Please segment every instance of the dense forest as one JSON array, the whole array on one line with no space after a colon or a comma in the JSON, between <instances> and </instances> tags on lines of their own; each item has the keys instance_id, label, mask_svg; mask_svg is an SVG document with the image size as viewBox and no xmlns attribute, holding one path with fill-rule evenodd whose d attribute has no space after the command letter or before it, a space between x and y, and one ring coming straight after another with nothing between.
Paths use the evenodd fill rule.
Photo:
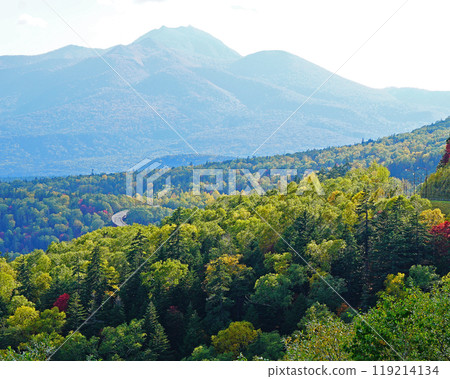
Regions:
<instances>
[{"instance_id":1,"label":"dense forest","mask_svg":"<svg viewBox=\"0 0 450 379\"><path fill-rule=\"evenodd\" d=\"M449 138L446 145L445 152L439 164L436 172L431 175L426 182L422 185L421 192L422 195L428 197L426 198L441 200L450 200L450 138Z\"/></svg>"},{"instance_id":2,"label":"dense forest","mask_svg":"<svg viewBox=\"0 0 450 379\"><path fill-rule=\"evenodd\" d=\"M204 190L200 196L192 196L192 169L224 169L223 193L229 193L227 174L229 169L241 170L240 175L235 176L237 191L245 190L249 180L241 172L246 169L253 173L263 170L261 184L264 189L276 188L277 183L271 183L267 177L271 168L297 169L299 177L291 179L299 183L304 171L309 169L320 170L320 179L341 176L352 167L367 167L375 160L392 170L394 176L403 180L405 194L414 194L417 186L425 180L426 174L434 171L441 157L450 128L450 118L421 128L412 132L387 137L354 145L269 157L259 157L171 168L170 172L172 189L167 195L157 200L158 207L145 207L139 202L125 196L125 173L18 180L0 182L0 252L11 254L28 253L36 249L46 249L53 242L68 241L89 232L111 225L111 214L123 209L131 209L126 222L147 224L159 222L179 207L204 207L212 203L219 194ZM448 176L448 170L442 169L430 177L426 187L429 192L421 191L422 196L437 200L450 200L449 186L436 181L438 177ZM165 182L163 178L155 183L155 191L162 189ZM448 210L447 203L436 203L444 211ZM207 184L208 176L201 179Z\"/></svg>"},{"instance_id":3,"label":"dense forest","mask_svg":"<svg viewBox=\"0 0 450 379\"><path fill-rule=\"evenodd\" d=\"M179 208L157 225L135 225L117 228L105 227L69 241L52 242L46 252L40 249L22 256L0 258L0 357L4 360L384 360L446 360L450 358L449 297L450 224L439 209L433 209L430 201L417 195L404 196L402 180L391 177L387 168L374 163L366 168L351 168L343 176L323 178L323 194L318 193L311 182L290 182L286 195L268 191L264 196L246 195L220 196L203 207Z\"/></svg>"},{"instance_id":4,"label":"dense forest","mask_svg":"<svg viewBox=\"0 0 450 379\"><path fill-rule=\"evenodd\" d=\"M124 209L131 209L130 222L146 223L157 222L167 216L180 206L202 206L215 199L207 193L194 197L187 193L182 193L173 198L166 199L163 207L144 207L142 203L124 195L125 191L124 185L125 177L122 173L115 175L99 175L44 179L36 179L31 181L17 180L10 182L0 182L0 252L12 254L17 253L28 253L35 249L46 249L53 242L69 241L86 233L107 226L112 226L111 216L118 211Z\"/></svg>"},{"instance_id":5,"label":"dense forest","mask_svg":"<svg viewBox=\"0 0 450 379\"><path fill-rule=\"evenodd\" d=\"M201 165L192 165L173 168L170 172L172 186L176 193L189 191L192 187L192 169L222 169L224 173L223 192L229 194L228 182L229 184L228 170L242 170L246 169L253 173L261 170L261 184L263 188L265 184L264 180L269 174L270 169L296 169L300 178L306 170L316 170L324 173L334 168L341 167L340 172L335 170L338 175L346 174L342 169L346 167L367 167L374 162L381 164L388 168L392 176L410 182L414 187L407 191L413 193L416 186L424 181L428 173L434 172L442 156L449 133L450 127L450 117L445 120L437 122L431 125L424 126L409 133L398 134L372 141L364 141L359 144L316 150L312 150L291 154L262 157L251 157L220 162L212 162ZM236 177L236 184L239 191L245 188L249 182L242 173ZM165 183L164 177L154 183L155 190L162 189ZM202 179L207 183L208 177Z\"/></svg>"},{"instance_id":6,"label":"dense forest","mask_svg":"<svg viewBox=\"0 0 450 379\"><path fill-rule=\"evenodd\" d=\"M434 172L443 152L450 128L450 117L445 120L419 128L409 133L403 133L381 138L375 141L370 140L357 144L303 152L299 152L294 154L278 155L266 157L256 157L218 163L206 163L203 167L234 168L248 168L253 170L273 168L296 168L301 172L308 169L318 170L348 163L354 166L368 167L374 161L387 167L390 171L392 176L402 179L413 179L413 173L423 180L427 171Z\"/></svg>"}]
</instances>

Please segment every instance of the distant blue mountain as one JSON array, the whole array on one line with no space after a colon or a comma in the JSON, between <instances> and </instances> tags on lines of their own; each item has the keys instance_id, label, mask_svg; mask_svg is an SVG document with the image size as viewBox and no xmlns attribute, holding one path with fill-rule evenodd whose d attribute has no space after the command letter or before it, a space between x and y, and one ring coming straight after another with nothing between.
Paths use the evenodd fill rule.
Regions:
<instances>
[{"instance_id":1,"label":"distant blue mountain","mask_svg":"<svg viewBox=\"0 0 450 379\"><path fill-rule=\"evenodd\" d=\"M120 45L98 51L72 45L38 56L0 56L0 176L53 175L125 170L144 158L194 153L172 129L176 129L201 155L248 156L319 86L329 77L331 73L314 64L284 51L265 51L243 57L210 35L192 27L168 28L164 27L146 34L127 46ZM283 153L350 143L408 130L449 116L450 92L432 92L415 89L372 89L335 75L330 81L257 152L261 155ZM147 105L117 74L127 81L172 127L163 122ZM97 54L101 55L116 72L111 69Z\"/></svg>"}]
</instances>

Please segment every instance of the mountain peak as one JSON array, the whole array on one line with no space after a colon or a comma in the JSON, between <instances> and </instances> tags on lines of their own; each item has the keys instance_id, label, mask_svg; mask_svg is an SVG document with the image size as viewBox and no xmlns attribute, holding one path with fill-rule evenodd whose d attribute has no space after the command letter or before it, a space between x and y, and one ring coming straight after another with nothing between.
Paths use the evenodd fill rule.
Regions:
<instances>
[{"instance_id":1,"label":"mountain peak","mask_svg":"<svg viewBox=\"0 0 450 379\"><path fill-rule=\"evenodd\" d=\"M146 47L151 47L156 46L176 50L192 56L200 56L223 60L234 60L241 57L238 53L228 47L218 39L207 33L192 26L184 26L173 28L162 26L161 28L150 31L133 42L133 45L140 45Z\"/></svg>"}]
</instances>

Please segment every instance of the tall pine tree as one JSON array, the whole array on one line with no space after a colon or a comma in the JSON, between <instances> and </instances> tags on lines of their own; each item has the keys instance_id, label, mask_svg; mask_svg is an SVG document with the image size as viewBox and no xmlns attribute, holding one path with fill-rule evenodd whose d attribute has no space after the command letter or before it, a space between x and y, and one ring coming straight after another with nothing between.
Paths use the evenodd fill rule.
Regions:
<instances>
[{"instance_id":1,"label":"tall pine tree","mask_svg":"<svg viewBox=\"0 0 450 379\"><path fill-rule=\"evenodd\" d=\"M129 321L135 318L141 318L145 310L146 299L148 298L147 289L143 284L141 278L141 272L140 268L144 260L144 247L147 241L146 237L142 233L140 229L132 241L130 247L126 253L127 269L123 281L127 280L120 292L120 296L123 302L127 320Z\"/></svg>"},{"instance_id":2,"label":"tall pine tree","mask_svg":"<svg viewBox=\"0 0 450 379\"><path fill-rule=\"evenodd\" d=\"M183 339L183 343L181 348L181 352L183 356L188 356L192 353L195 348L205 342L205 333L202 328L201 320L197 312L190 303L186 312L186 317L187 321L186 325L185 334Z\"/></svg>"},{"instance_id":3,"label":"tall pine tree","mask_svg":"<svg viewBox=\"0 0 450 379\"><path fill-rule=\"evenodd\" d=\"M372 285L371 278L371 271L373 264L370 259L371 249L372 222L371 218L371 214L373 211L373 202L368 192L365 190L361 193L362 197L361 200L356 209L359 220L356 230L356 241L360 247L362 268L362 281L363 283L362 288L361 305L363 309L367 309L371 300Z\"/></svg>"},{"instance_id":4,"label":"tall pine tree","mask_svg":"<svg viewBox=\"0 0 450 379\"><path fill-rule=\"evenodd\" d=\"M169 360L170 356L169 352L170 344L164 329L162 325L159 323L158 316L154 303L150 302L147 308L144 319L143 331L146 333L146 350L145 355L148 360Z\"/></svg>"},{"instance_id":5,"label":"tall pine tree","mask_svg":"<svg viewBox=\"0 0 450 379\"><path fill-rule=\"evenodd\" d=\"M69 301L69 305L67 311L67 320L66 327L70 330L74 331L78 329L87 318L87 313L81 301L81 298L78 292L74 292Z\"/></svg>"},{"instance_id":6,"label":"tall pine tree","mask_svg":"<svg viewBox=\"0 0 450 379\"><path fill-rule=\"evenodd\" d=\"M19 294L24 296L28 298L31 294L32 290L31 279L30 266L28 262L28 256L24 255L18 258L19 264L17 268L17 279L19 283L19 287L18 290Z\"/></svg>"},{"instance_id":7,"label":"tall pine tree","mask_svg":"<svg viewBox=\"0 0 450 379\"><path fill-rule=\"evenodd\" d=\"M105 273L105 269L99 246L95 246L91 256L91 260L88 265L86 276L84 280L82 297L83 305L91 311L95 311L101 305L104 300L105 293L107 289L107 278Z\"/></svg>"}]
</instances>

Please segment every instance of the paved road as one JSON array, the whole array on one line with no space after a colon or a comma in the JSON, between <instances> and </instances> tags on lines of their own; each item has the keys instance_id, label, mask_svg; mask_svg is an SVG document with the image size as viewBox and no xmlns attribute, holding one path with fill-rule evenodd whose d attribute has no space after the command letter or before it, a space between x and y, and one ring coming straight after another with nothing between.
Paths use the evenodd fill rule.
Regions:
<instances>
[{"instance_id":1,"label":"paved road","mask_svg":"<svg viewBox=\"0 0 450 379\"><path fill-rule=\"evenodd\" d=\"M127 215L129 211L130 210L124 210L119 212L118 212L113 215L111 220L115 226L125 226L127 225L123 220Z\"/></svg>"}]
</instances>

